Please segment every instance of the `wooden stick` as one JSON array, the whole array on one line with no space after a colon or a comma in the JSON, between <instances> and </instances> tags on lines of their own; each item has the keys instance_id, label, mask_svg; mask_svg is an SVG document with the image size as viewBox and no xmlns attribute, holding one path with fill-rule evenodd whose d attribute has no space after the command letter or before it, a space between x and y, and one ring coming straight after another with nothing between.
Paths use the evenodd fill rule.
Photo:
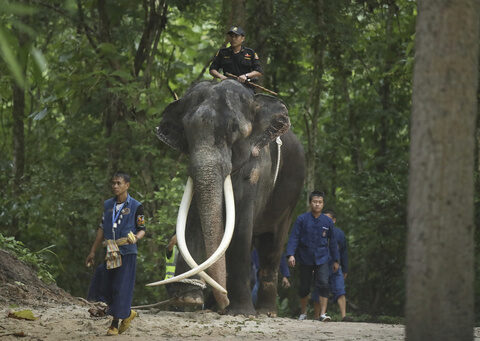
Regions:
<instances>
[{"instance_id":1,"label":"wooden stick","mask_svg":"<svg viewBox=\"0 0 480 341\"><path fill-rule=\"evenodd\" d=\"M246 82L246 83L262 90L273 95L278 96L278 93L275 92L266 88L249 81ZM225 74L229 77L233 78L237 80L238 80L239 77L227 72Z\"/></svg>"}]
</instances>

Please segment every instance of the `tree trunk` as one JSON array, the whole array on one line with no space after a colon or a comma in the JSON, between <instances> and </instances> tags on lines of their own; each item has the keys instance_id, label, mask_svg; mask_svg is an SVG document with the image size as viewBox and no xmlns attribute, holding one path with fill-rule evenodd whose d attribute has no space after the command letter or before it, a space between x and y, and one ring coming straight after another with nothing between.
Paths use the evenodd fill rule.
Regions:
<instances>
[{"instance_id":1,"label":"tree trunk","mask_svg":"<svg viewBox=\"0 0 480 341\"><path fill-rule=\"evenodd\" d=\"M270 30L273 26L273 9L274 5L272 0L263 0L265 1L252 2L249 9L250 14L246 24L246 38L245 45L255 50L259 57L265 76L272 76L265 72L267 67L267 61L269 57L267 53L268 49L270 34ZM260 82L265 82L265 77L261 77Z\"/></svg>"},{"instance_id":2,"label":"tree trunk","mask_svg":"<svg viewBox=\"0 0 480 341\"><path fill-rule=\"evenodd\" d=\"M310 112L306 121L307 140L306 159L306 176L305 185L308 193L315 189L316 183L315 178L317 157L318 155L318 122L321 112L321 106L320 102L323 89L323 83L322 79L324 71L324 65L323 60L325 49L325 41L323 33L325 25L323 15L323 1L315 1L313 7L315 11L317 24L319 33L313 37L312 43L314 62L312 76L312 90L309 104Z\"/></svg>"},{"instance_id":3,"label":"tree trunk","mask_svg":"<svg viewBox=\"0 0 480 341\"><path fill-rule=\"evenodd\" d=\"M229 21L227 26L236 25L240 26L243 28L245 27L246 11L246 1L244 0L230 0L230 10Z\"/></svg>"},{"instance_id":4,"label":"tree trunk","mask_svg":"<svg viewBox=\"0 0 480 341\"><path fill-rule=\"evenodd\" d=\"M24 129L25 103L25 88L12 80L12 98L13 102L12 111L12 117L13 121L12 130L13 158L13 195L17 203L22 192L22 186L25 170L25 133ZM18 40L17 58L22 70L22 76L25 81L25 87L27 83L26 74L29 45L29 39L27 34L21 31L14 30ZM14 217L12 223L12 234L16 236L19 230L19 225L17 217ZM28 17L20 19L20 22L28 23ZM29 1L25 1L25 5L29 5Z\"/></svg>"},{"instance_id":5,"label":"tree trunk","mask_svg":"<svg viewBox=\"0 0 480 341\"><path fill-rule=\"evenodd\" d=\"M24 121L25 99L25 90L15 83L12 85L13 89L13 106L12 110L13 122L13 170L14 174L13 191L16 198L21 194L21 186L24 173L25 163L25 154L24 131Z\"/></svg>"},{"instance_id":6,"label":"tree trunk","mask_svg":"<svg viewBox=\"0 0 480 341\"><path fill-rule=\"evenodd\" d=\"M339 97L340 95L340 100L344 102L347 108L348 116L348 125L351 144L350 150L352 162L352 164L356 172L359 173L363 170L362 160L360 154L360 134L358 126L358 115L356 107L352 103L349 90L348 78L351 74L351 70L347 68L342 59L343 52L343 46L335 42L332 45L332 58L336 63L336 67L338 70L336 76L340 89ZM336 107L333 112L337 112Z\"/></svg>"},{"instance_id":7,"label":"tree trunk","mask_svg":"<svg viewBox=\"0 0 480 341\"><path fill-rule=\"evenodd\" d=\"M479 17L479 9L477 0L453 1L425 0L418 3L418 15L416 27L416 52L413 84L408 219L407 271L406 336L407 340L473 340L474 298L473 292L474 272L474 245L473 200L474 134L477 100Z\"/></svg>"},{"instance_id":8,"label":"tree trunk","mask_svg":"<svg viewBox=\"0 0 480 341\"><path fill-rule=\"evenodd\" d=\"M396 59L395 53L398 49L393 38L393 23L398 13L396 13L396 7L393 3L389 3L388 5L385 22L385 36L387 40L384 58L383 72L384 76L380 84L379 93L382 106L382 112L376 129L377 133L377 140L378 148L375 153L377 161L376 164L376 170L381 173L385 171L385 164L384 160L387 155L388 149L388 144L389 128L388 124L389 118L393 113L391 99L391 92L392 78L391 71Z\"/></svg>"},{"instance_id":9,"label":"tree trunk","mask_svg":"<svg viewBox=\"0 0 480 341\"><path fill-rule=\"evenodd\" d=\"M237 25L245 29L246 15L246 0L222 0L222 12L220 20L222 25L225 32L233 25Z\"/></svg>"}]
</instances>

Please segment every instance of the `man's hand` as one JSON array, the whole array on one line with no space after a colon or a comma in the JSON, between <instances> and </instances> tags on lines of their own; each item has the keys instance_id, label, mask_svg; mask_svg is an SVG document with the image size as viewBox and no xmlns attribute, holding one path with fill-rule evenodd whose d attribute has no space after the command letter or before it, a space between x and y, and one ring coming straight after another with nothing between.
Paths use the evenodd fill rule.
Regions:
<instances>
[{"instance_id":1,"label":"man's hand","mask_svg":"<svg viewBox=\"0 0 480 341\"><path fill-rule=\"evenodd\" d=\"M209 72L213 77L218 78L221 80L224 80L228 78L224 75L218 72L217 70L213 69Z\"/></svg>"},{"instance_id":2,"label":"man's hand","mask_svg":"<svg viewBox=\"0 0 480 341\"><path fill-rule=\"evenodd\" d=\"M237 78L240 82L244 83L248 81L248 78L245 73L244 75L237 76L239 77Z\"/></svg>"},{"instance_id":3,"label":"man's hand","mask_svg":"<svg viewBox=\"0 0 480 341\"><path fill-rule=\"evenodd\" d=\"M85 263L86 266L89 267L93 266L94 262L95 253L92 253L91 251L87 257Z\"/></svg>"},{"instance_id":4,"label":"man's hand","mask_svg":"<svg viewBox=\"0 0 480 341\"><path fill-rule=\"evenodd\" d=\"M94 262L95 252L98 247L102 242L104 238L103 228L99 227L97 230L97 232L95 240L92 246L89 254L86 259L85 263L87 267L90 267L94 265Z\"/></svg>"},{"instance_id":5,"label":"man's hand","mask_svg":"<svg viewBox=\"0 0 480 341\"><path fill-rule=\"evenodd\" d=\"M287 277L283 277L282 280L282 287L287 288L291 287L290 286L290 283L288 278Z\"/></svg>"},{"instance_id":6,"label":"man's hand","mask_svg":"<svg viewBox=\"0 0 480 341\"><path fill-rule=\"evenodd\" d=\"M333 265L333 272L337 272L339 268L339 264L338 262L334 262Z\"/></svg>"},{"instance_id":7,"label":"man's hand","mask_svg":"<svg viewBox=\"0 0 480 341\"><path fill-rule=\"evenodd\" d=\"M167 246L168 251L171 252L173 249L174 245L178 244L177 243L177 238L176 233L170 240Z\"/></svg>"},{"instance_id":8,"label":"man's hand","mask_svg":"<svg viewBox=\"0 0 480 341\"><path fill-rule=\"evenodd\" d=\"M295 267L295 258L292 254L288 259L288 265L291 267Z\"/></svg>"},{"instance_id":9,"label":"man's hand","mask_svg":"<svg viewBox=\"0 0 480 341\"><path fill-rule=\"evenodd\" d=\"M130 244L135 244L137 241L137 236L130 231L127 236L127 242Z\"/></svg>"},{"instance_id":10,"label":"man's hand","mask_svg":"<svg viewBox=\"0 0 480 341\"><path fill-rule=\"evenodd\" d=\"M344 281L347 277L347 273L343 273Z\"/></svg>"}]
</instances>

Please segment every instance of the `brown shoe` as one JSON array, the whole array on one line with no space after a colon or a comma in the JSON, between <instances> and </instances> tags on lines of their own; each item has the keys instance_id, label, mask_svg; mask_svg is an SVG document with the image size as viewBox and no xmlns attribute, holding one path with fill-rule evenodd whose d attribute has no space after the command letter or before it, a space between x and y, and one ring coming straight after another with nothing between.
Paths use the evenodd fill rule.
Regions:
<instances>
[{"instance_id":1,"label":"brown shoe","mask_svg":"<svg viewBox=\"0 0 480 341\"><path fill-rule=\"evenodd\" d=\"M108 330L107 331L107 335L110 336L114 336L119 334L119 330L116 327L110 326Z\"/></svg>"},{"instance_id":2,"label":"brown shoe","mask_svg":"<svg viewBox=\"0 0 480 341\"><path fill-rule=\"evenodd\" d=\"M131 321L137 316L137 312L133 310L131 310L130 316L127 318L122 320L122 321L119 328L118 333L120 333L120 334L126 331L130 325Z\"/></svg>"}]
</instances>

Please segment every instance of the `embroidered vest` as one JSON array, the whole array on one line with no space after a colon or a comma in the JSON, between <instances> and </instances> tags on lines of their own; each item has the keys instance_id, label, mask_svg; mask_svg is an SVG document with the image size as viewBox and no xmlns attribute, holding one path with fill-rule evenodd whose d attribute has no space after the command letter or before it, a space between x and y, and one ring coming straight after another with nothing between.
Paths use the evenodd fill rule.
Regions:
<instances>
[{"instance_id":1,"label":"embroidered vest","mask_svg":"<svg viewBox=\"0 0 480 341\"><path fill-rule=\"evenodd\" d=\"M137 232L135 218L136 209L142 204L130 196L128 196L120 214L116 221L116 228L113 227L112 217L114 213L114 206L116 203L116 197L109 199L104 202L103 229L105 239L109 239L116 240L120 238L126 237L131 230L135 235ZM121 255L133 254L137 254L137 244L127 244L119 247Z\"/></svg>"}]
</instances>

